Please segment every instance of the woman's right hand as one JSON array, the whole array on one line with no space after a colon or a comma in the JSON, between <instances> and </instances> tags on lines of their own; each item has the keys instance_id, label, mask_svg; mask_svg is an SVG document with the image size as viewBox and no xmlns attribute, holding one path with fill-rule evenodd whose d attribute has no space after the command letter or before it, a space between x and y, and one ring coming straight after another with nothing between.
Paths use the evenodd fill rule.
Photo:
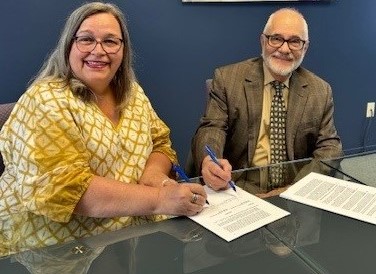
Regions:
<instances>
[{"instance_id":1,"label":"woman's right hand","mask_svg":"<svg viewBox=\"0 0 376 274\"><path fill-rule=\"evenodd\" d=\"M192 216L202 211L207 199L207 195L202 185L195 183L180 183L178 184L170 184L163 187L159 188L159 193L156 212L158 214L164 214L180 216Z\"/></svg>"}]
</instances>

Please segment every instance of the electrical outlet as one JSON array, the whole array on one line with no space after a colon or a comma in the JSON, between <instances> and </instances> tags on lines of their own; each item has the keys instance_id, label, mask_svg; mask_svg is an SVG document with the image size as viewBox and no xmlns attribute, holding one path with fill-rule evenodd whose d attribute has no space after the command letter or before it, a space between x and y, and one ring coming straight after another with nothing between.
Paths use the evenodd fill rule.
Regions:
<instances>
[{"instance_id":1,"label":"electrical outlet","mask_svg":"<svg viewBox=\"0 0 376 274\"><path fill-rule=\"evenodd\" d=\"M368 118L370 117L374 117L375 115L375 102L368 102L367 104L366 117Z\"/></svg>"}]
</instances>

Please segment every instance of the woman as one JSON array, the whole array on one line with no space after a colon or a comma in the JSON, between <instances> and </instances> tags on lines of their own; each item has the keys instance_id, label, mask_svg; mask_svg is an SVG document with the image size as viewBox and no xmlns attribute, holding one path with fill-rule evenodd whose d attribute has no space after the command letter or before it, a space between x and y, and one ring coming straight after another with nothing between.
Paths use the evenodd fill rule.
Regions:
<instances>
[{"instance_id":1,"label":"woman","mask_svg":"<svg viewBox=\"0 0 376 274\"><path fill-rule=\"evenodd\" d=\"M26 92L22 95L0 134L0 148L6 167L0 179L0 208L2 239L14 247L15 242L23 248L43 246L96 234L108 230L114 230L130 225L163 219L160 214L173 215L193 215L201 211L206 199L206 193L200 184L179 184L168 177L172 164L177 161L175 152L171 147L168 127L160 120L135 78L132 67L132 54L128 31L122 13L115 5L93 2L80 7L71 14L67 21L58 45Z\"/></svg>"}]
</instances>

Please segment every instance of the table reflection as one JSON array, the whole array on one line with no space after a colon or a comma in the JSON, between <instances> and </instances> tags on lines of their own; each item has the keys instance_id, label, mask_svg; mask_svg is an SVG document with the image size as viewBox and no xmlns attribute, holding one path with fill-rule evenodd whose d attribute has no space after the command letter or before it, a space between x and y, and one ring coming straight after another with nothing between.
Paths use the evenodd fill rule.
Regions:
<instances>
[{"instance_id":1,"label":"table reflection","mask_svg":"<svg viewBox=\"0 0 376 274\"><path fill-rule=\"evenodd\" d=\"M339 165L340 161L338 160L330 166L324 164L320 161L315 159L304 159L278 164L283 166L284 172L284 182L280 185L276 187L269 185L268 174L270 166L262 167L257 167L234 171L233 174L233 179L237 185L252 194L254 194L262 198L265 198L278 195L288 187L301 179L310 173L314 172L339 178L343 176L333 167Z\"/></svg>"},{"instance_id":2,"label":"table reflection","mask_svg":"<svg viewBox=\"0 0 376 274\"><path fill-rule=\"evenodd\" d=\"M12 256L13 259L25 266L30 273L46 274L67 273L83 274L88 272L92 262L99 256L104 249L104 247L94 248L84 245L78 242L73 242L60 245L56 245L40 249L26 251L18 253Z\"/></svg>"},{"instance_id":3,"label":"table reflection","mask_svg":"<svg viewBox=\"0 0 376 274\"><path fill-rule=\"evenodd\" d=\"M275 237L279 239L282 244L292 249L317 243L320 237L320 232L322 211L323 210L288 200L278 198L271 201L273 204L290 212L291 214L281 219L267 225L266 226L267 230L271 232Z\"/></svg>"},{"instance_id":4,"label":"table reflection","mask_svg":"<svg viewBox=\"0 0 376 274\"><path fill-rule=\"evenodd\" d=\"M296 257L288 245L278 240L274 234L267 228L262 228L230 242L226 242L207 230L185 217L166 221L159 227L160 231L154 232L154 227L149 231L152 233L127 239L127 228L116 232L117 236L110 233L103 234L101 240L94 237L88 238L83 241L74 241L70 243L62 244L16 254L13 258L24 265L30 273L128 273L133 274L150 273L172 273L177 274L182 273L229 273L228 269L236 267L236 273L249 273L249 268L257 271L268 269L265 273L276 273L282 265L288 265L296 261ZM312 273L300 265L289 266L291 273ZM278 227L289 234L297 231L289 228L290 222L279 222ZM109 239L109 244L105 246L105 234ZM175 231L178 226L183 231ZM297 239L296 235L290 238ZM228 270L222 272L223 268Z\"/></svg>"},{"instance_id":5,"label":"table reflection","mask_svg":"<svg viewBox=\"0 0 376 274\"><path fill-rule=\"evenodd\" d=\"M236 265L236 273L248 273L250 268L259 273L277 273L282 265L289 268L289 274L298 273L315 273L304 263L299 263L298 257L293 250L298 246L310 245L317 242L320 234L321 211L310 207L279 198L278 194L285 188L312 172L339 177L340 175L337 170L316 160L304 159L283 164L286 172L285 182L276 189L270 187L262 172L268 172L268 167L254 168L233 171L233 179L238 186L253 194L259 195L263 194L266 199L277 206L292 213L288 216L230 242L227 242L211 232L185 217L174 218L164 221L125 228L115 231L102 233L95 236L68 241L41 248L34 248L23 243L28 243L24 229L31 229L27 224L27 214L20 213L17 219L17 226L12 227L3 220L0 226L6 230L1 230L0 239L4 244L0 247L3 254L10 255L12 260L21 263L31 273L150 273L227 273ZM9 234L3 233L11 229L13 233Z\"/></svg>"},{"instance_id":6,"label":"table reflection","mask_svg":"<svg viewBox=\"0 0 376 274\"><path fill-rule=\"evenodd\" d=\"M324 163L342 173L343 173L345 179L364 184L369 186L376 187L376 168L375 170L376 162L376 151L369 151L360 153L348 155L344 157L336 159L332 159L323 161Z\"/></svg>"}]
</instances>

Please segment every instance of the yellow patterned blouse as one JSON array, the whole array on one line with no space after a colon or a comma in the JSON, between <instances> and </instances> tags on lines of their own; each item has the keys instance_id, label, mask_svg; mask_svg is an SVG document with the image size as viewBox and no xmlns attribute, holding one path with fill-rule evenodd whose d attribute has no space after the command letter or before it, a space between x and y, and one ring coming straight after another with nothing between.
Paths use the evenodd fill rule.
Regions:
<instances>
[{"instance_id":1,"label":"yellow patterned blouse","mask_svg":"<svg viewBox=\"0 0 376 274\"><path fill-rule=\"evenodd\" d=\"M125 183L137 183L143 172L147 158L154 151L162 152L173 162L177 161L175 150L171 149L170 131L163 121L158 117L141 87L134 82L131 98L128 105L122 112L119 124L115 126L100 110L94 103L85 103L73 95L70 87L57 83L41 83L31 87L21 97L0 133L0 148L6 168L0 179L0 256L5 255L25 249L46 246L121 228L126 226L164 219L166 216L151 216L108 218L93 218L74 215L73 211L80 198L87 188L94 174L115 179Z\"/></svg>"}]
</instances>

